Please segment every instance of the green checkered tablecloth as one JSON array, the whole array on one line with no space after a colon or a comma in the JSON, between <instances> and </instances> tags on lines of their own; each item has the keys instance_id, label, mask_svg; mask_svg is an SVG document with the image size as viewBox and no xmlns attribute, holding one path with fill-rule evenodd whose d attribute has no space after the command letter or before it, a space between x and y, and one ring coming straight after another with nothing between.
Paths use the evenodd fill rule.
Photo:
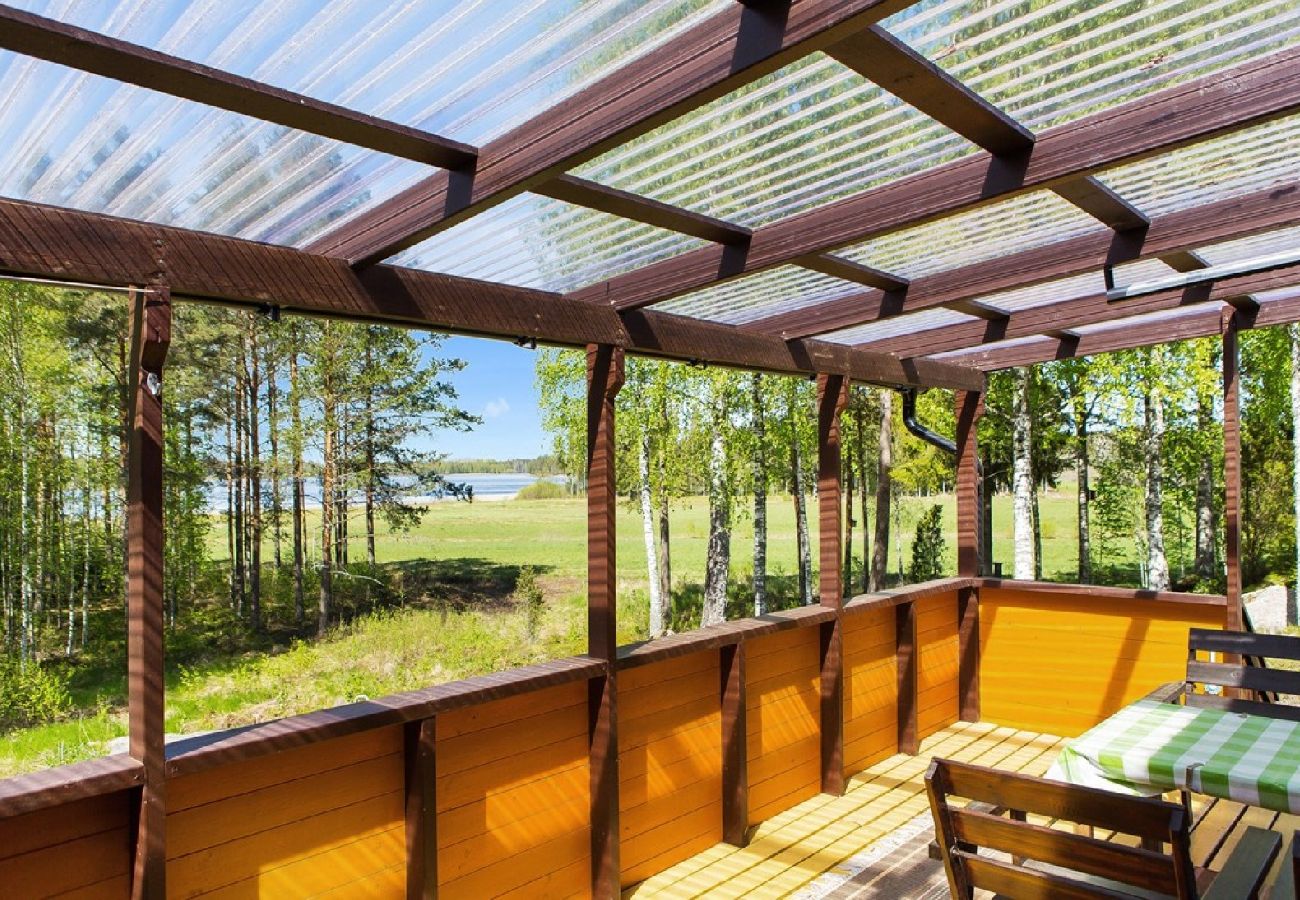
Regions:
<instances>
[{"instance_id":1,"label":"green checkered tablecloth","mask_svg":"<svg viewBox=\"0 0 1300 900\"><path fill-rule=\"evenodd\" d=\"M1068 744L1046 777L1130 794L1151 795L1178 788L1283 812L1300 813L1300 722L1143 700L1126 707Z\"/></svg>"}]
</instances>

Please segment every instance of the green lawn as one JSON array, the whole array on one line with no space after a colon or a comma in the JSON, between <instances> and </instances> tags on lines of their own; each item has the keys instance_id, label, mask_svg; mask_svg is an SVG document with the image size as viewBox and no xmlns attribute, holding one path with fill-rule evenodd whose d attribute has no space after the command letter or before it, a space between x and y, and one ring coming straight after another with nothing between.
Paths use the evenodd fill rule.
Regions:
<instances>
[{"instance_id":1,"label":"green lawn","mask_svg":"<svg viewBox=\"0 0 1300 900\"><path fill-rule=\"evenodd\" d=\"M322 640L296 638L290 629L288 574L269 572L264 579L271 635L242 649L212 650L190 667L174 667L168 678L168 731L180 733L232 727L579 652L585 647L585 498L440 504L431 507L418 527L395 535L381 526L376 553L384 575L400 585L400 608L359 613ZM125 733L120 676L74 689L80 713L65 720L0 735L0 776L103 753L104 742ZM639 510L627 501L619 504L620 641L646 637L645 554ZM690 585L702 579L708 524L707 502L698 498L681 501L672 512L672 555L675 595L692 596ZM1044 495L1041 505L1045 577L1073 581L1076 567L1073 484ZM789 496L778 496L769 504L769 573L793 597L792 576L797 570L793 506ZM948 496L903 499L890 553L890 571L897 570L899 550L907 567L916 519L929 503L944 506L946 572L954 569L954 500ZM734 614L744 614L752 562L752 525L747 504L739 503L732 531ZM521 566L536 567L546 594L546 610L534 632L510 595ZM1010 573L1010 497L995 498L995 556ZM224 529L215 527L210 537L213 556L224 556ZM680 627L691 627L689 601L676 596ZM340 593L364 593L366 581L340 579ZM351 563L365 560L364 541L351 541ZM272 563L272 540L268 534L263 562ZM855 555L861 557L861 524L855 531ZM226 608L220 600L211 607L218 613ZM309 616L316 598L307 596Z\"/></svg>"}]
</instances>

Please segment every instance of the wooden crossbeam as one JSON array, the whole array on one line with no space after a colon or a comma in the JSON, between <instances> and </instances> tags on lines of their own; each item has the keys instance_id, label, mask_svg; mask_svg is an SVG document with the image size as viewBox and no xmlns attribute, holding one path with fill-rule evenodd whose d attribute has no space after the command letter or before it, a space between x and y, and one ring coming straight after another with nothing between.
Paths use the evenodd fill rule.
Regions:
<instances>
[{"instance_id":1,"label":"wooden crossbeam","mask_svg":"<svg viewBox=\"0 0 1300 900\"><path fill-rule=\"evenodd\" d=\"M830 254L811 254L791 261L797 265L836 278L889 292L904 291L910 282L906 278Z\"/></svg>"},{"instance_id":2,"label":"wooden crossbeam","mask_svg":"<svg viewBox=\"0 0 1300 900\"><path fill-rule=\"evenodd\" d=\"M1147 227L1150 223L1147 216L1095 177L1088 176L1067 180L1052 187L1054 193L1095 218L1104 225L1116 231L1121 231Z\"/></svg>"},{"instance_id":3,"label":"wooden crossbeam","mask_svg":"<svg viewBox=\"0 0 1300 900\"><path fill-rule=\"evenodd\" d=\"M473 167L477 153L472 146L218 70L54 20L0 5L0 47L75 69L336 140L420 162L448 168Z\"/></svg>"},{"instance_id":4,"label":"wooden crossbeam","mask_svg":"<svg viewBox=\"0 0 1300 900\"><path fill-rule=\"evenodd\" d=\"M540 185L601 154L910 5L911 0L794 0L757 5L729 4L709 18L481 148L475 173L464 178L439 172L317 241L307 249L361 264L374 264L480 211Z\"/></svg>"},{"instance_id":5,"label":"wooden crossbeam","mask_svg":"<svg viewBox=\"0 0 1300 900\"><path fill-rule=\"evenodd\" d=\"M929 355L1038 335L1050 330L1068 331L1073 329L1196 304L1233 302L1254 293L1290 287L1300 283L1300 263L1269 271L1231 277L1214 282L1167 290L1137 298L1111 301L1101 292L1015 311L996 322L973 322L939 327L855 345L860 349L869 349L906 357Z\"/></svg>"},{"instance_id":6,"label":"wooden crossbeam","mask_svg":"<svg viewBox=\"0 0 1300 900\"><path fill-rule=\"evenodd\" d=\"M792 338L809 336L934 307L959 305L960 301L1039 284L1100 269L1108 262L1116 263L1157 256L1171 264L1178 252L1273 230L1293 224L1300 215L1300 182L1155 217L1145 229L1120 233L1100 231L912 280L904 295L869 291L750 322L746 329Z\"/></svg>"},{"instance_id":7,"label":"wooden crossbeam","mask_svg":"<svg viewBox=\"0 0 1300 900\"><path fill-rule=\"evenodd\" d=\"M751 233L750 229L578 177L566 174L538 185L532 192L561 201L725 245L744 245L748 243Z\"/></svg>"},{"instance_id":8,"label":"wooden crossbeam","mask_svg":"<svg viewBox=\"0 0 1300 900\"><path fill-rule=\"evenodd\" d=\"M573 297L627 309L644 307L718 282L780 265L808 253L824 252L1037 189L1044 189L1124 163L1271 120L1300 109L1300 48L1269 55L1221 73L1164 90L1044 132L1030 150L1013 158L977 154L755 230L743 264L724 267L720 249L704 248L656 263L571 293Z\"/></svg>"},{"instance_id":9,"label":"wooden crossbeam","mask_svg":"<svg viewBox=\"0 0 1300 900\"><path fill-rule=\"evenodd\" d=\"M826 49L826 53L898 98L994 155L1016 154L1027 150L1034 142L1033 134L1027 129L880 26L873 26L851 35Z\"/></svg>"},{"instance_id":10,"label":"wooden crossbeam","mask_svg":"<svg viewBox=\"0 0 1300 900\"><path fill-rule=\"evenodd\" d=\"M344 261L277 246L11 200L0 200L0 273L106 285L168 283L173 295L214 301L277 306L289 312L388 322L451 332L574 346L609 344L642 355L793 374L839 373L869 383L979 389L984 380L978 372L949 364L906 363L888 355L864 353L822 341L791 341L673 315L646 311L626 316L550 293L391 266L376 266L359 273Z\"/></svg>"}]
</instances>

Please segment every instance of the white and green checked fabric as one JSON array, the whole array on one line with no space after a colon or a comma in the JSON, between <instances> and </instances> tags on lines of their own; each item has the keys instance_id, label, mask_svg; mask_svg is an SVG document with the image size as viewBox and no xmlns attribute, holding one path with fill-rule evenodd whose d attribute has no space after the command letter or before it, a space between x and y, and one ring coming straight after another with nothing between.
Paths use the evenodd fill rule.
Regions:
<instances>
[{"instance_id":1,"label":"white and green checked fabric","mask_svg":"<svg viewBox=\"0 0 1300 900\"><path fill-rule=\"evenodd\" d=\"M1283 812L1300 813L1300 722L1142 700L1124 708L1067 745L1046 777L1130 794L1153 795L1179 788Z\"/></svg>"}]
</instances>

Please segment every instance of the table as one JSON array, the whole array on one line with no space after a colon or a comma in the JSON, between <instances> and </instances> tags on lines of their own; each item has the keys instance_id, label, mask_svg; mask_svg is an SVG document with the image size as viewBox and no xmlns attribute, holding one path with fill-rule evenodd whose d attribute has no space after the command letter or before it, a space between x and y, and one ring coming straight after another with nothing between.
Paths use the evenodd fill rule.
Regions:
<instances>
[{"instance_id":1,"label":"table","mask_svg":"<svg viewBox=\"0 0 1300 900\"><path fill-rule=\"evenodd\" d=\"M1182 789L1283 812L1300 813L1300 722L1145 700L1129 705L1068 744L1045 777L1135 795L1156 795L1174 789Z\"/></svg>"}]
</instances>

